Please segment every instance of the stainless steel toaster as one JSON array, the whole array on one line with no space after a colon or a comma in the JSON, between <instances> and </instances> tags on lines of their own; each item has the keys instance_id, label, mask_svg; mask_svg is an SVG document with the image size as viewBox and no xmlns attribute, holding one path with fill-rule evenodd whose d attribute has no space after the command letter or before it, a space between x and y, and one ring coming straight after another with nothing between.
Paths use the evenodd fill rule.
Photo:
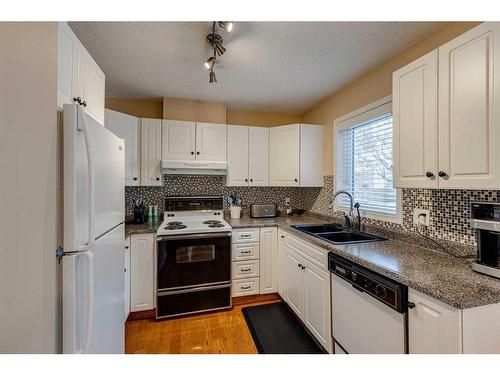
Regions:
<instances>
[{"instance_id":1,"label":"stainless steel toaster","mask_svg":"<svg viewBox=\"0 0 500 375\"><path fill-rule=\"evenodd\" d=\"M276 217L277 215L277 204L252 204L251 207L250 212L250 216L253 218L261 218Z\"/></svg>"}]
</instances>

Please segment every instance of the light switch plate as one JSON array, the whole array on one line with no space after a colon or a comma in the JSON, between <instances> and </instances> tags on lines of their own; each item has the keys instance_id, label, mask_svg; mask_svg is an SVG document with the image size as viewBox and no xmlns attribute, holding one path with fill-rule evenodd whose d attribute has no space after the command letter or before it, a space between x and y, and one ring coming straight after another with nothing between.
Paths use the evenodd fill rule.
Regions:
<instances>
[{"instance_id":1,"label":"light switch plate","mask_svg":"<svg viewBox=\"0 0 500 375\"><path fill-rule=\"evenodd\" d=\"M285 206L290 206L291 201L290 198L286 197L288 198L285 198Z\"/></svg>"},{"instance_id":2,"label":"light switch plate","mask_svg":"<svg viewBox=\"0 0 500 375\"><path fill-rule=\"evenodd\" d=\"M430 211L426 209L415 208L413 212L413 224L417 225L417 224L421 223L426 226L429 226L430 220ZM421 221L423 220L421 218L419 223L419 215L421 214L425 214L425 221Z\"/></svg>"}]
</instances>

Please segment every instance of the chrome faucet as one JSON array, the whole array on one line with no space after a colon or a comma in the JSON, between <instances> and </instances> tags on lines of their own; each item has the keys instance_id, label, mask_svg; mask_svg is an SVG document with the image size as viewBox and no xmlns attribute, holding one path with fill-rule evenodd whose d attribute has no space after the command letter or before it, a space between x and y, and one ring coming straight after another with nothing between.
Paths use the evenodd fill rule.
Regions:
<instances>
[{"instance_id":1,"label":"chrome faucet","mask_svg":"<svg viewBox=\"0 0 500 375\"><path fill-rule=\"evenodd\" d=\"M332 199L330 203L330 208L334 209L334 203L336 199L339 195L344 194L348 196L350 201L349 209L348 213L341 211L344 216L346 222L346 226L350 229L359 231L361 228L360 221L359 208L359 204L357 201L354 205L354 201L352 195L348 192L344 190L339 190L334 194ZM357 208L357 219L355 222L354 212L353 208Z\"/></svg>"}]
</instances>

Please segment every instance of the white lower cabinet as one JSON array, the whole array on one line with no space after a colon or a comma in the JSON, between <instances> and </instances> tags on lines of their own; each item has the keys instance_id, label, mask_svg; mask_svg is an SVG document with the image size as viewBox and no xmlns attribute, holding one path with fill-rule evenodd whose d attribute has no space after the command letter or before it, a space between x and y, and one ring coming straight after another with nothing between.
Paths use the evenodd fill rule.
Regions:
<instances>
[{"instance_id":1,"label":"white lower cabinet","mask_svg":"<svg viewBox=\"0 0 500 375\"><path fill-rule=\"evenodd\" d=\"M232 235L232 297L238 297L259 294L260 290L260 263L259 259L260 255L259 228L242 228L233 230Z\"/></svg>"},{"instance_id":2,"label":"white lower cabinet","mask_svg":"<svg viewBox=\"0 0 500 375\"><path fill-rule=\"evenodd\" d=\"M446 353L453 354L462 353L462 335L461 331L462 317L461 310L445 304L433 298L409 288L408 299L410 304L414 304L414 307L408 309L409 340L409 354L425 354Z\"/></svg>"},{"instance_id":3,"label":"white lower cabinet","mask_svg":"<svg viewBox=\"0 0 500 375\"><path fill-rule=\"evenodd\" d=\"M130 303L132 312L154 309L155 305L155 281L155 271L154 267L155 263L155 234L134 234L130 238Z\"/></svg>"},{"instance_id":4,"label":"white lower cabinet","mask_svg":"<svg viewBox=\"0 0 500 375\"><path fill-rule=\"evenodd\" d=\"M320 267L311 261L317 256L317 252L327 252L303 241L287 233L280 231L279 235L278 266L279 271L278 282L278 290L288 305L303 322L307 328L320 344L329 352L333 352L331 333L330 276L326 262Z\"/></svg>"},{"instance_id":5,"label":"white lower cabinet","mask_svg":"<svg viewBox=\"0 0 500 375\"><path fill-rule=\"evenodd\" d=\"M124 262L124 266L125 288L125 304L124 311L125 309L124 320L126 320L130 312L130 283L131 281L130 272L131 259L130 256L131 238L132 237L128 236L125 241L124 252L125 261Z\"/></svg>"},{"instance_id":6,"label":"white lower cabinet","mask_svg":"<svg viewBox=\"0 0 500 375\"><path fill-rule=\"evenodd\" d=\"M277 290L277 227L268 227L266 228L261 228L260 233L260 294L275 293Z\"/></svg>"},{"instance_id":7,"label":"white lower cabinet","mask_svg":"<svg viewBox=\"0 0 500 375\"><path fill-rule=\"evenodd\" d=\"M245 296L250 295L259 294L259 277L255 277L253 278L244 279L238 280L233 280L232 285L232 289L233 289L232 293L233 297Z\"/></svg>"},{"instance_id":8,"label":"white lower cabinet","mask_svg":"<svg viewBox=\"0 0 500 375\"><path fill-rule=\"evenodd\" d=\"M279 295L286 301L286 287L285 270L286 254L285 239L286 233L283 229L278 229L277 248L277 290Z\"/></svg>"}]
</instances>

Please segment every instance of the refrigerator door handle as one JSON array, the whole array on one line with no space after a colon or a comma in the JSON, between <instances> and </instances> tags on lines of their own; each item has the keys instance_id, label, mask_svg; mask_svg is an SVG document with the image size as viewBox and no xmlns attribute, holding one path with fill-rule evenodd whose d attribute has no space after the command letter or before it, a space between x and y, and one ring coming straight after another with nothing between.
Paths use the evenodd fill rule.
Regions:
<instances>
[{"instance_id":1,"label":"refrigerator door handle","mask_svg":"<svg viewBox=\"0 0 500 375\"><path fill-rule=\"evenodd\" d=\"M77 130L83 132L86 146L89 176L88 180L89 188L89 234L88 232L89 239L86 244L78 247L77 251L87 251L91 248L95 241L95 172L93 154L91 149L92 145L86 122L86 116L82 107L78 105L77 109L78 115Z\"/></svg>"},{"instance_id":2,"label":"refrigerator door handle","mask_svg":"<svg viewBox=\"0 0 500 375\"><path fill-rule=\"evenodd\" d=\"M93 254L89 251L66 254L63 258L63 330L63 353L78 354L88 353L90 345L94 314L94 269ZM87 291L88 305L86 311L86 317L87 329L86 333L81 336L85 338L84 344L77 343L78 332L77 317L78 316L77 309L78 304L77 299L77 258L81 256L86 257L88 262L88 293Z\"/></svg>"},{"instance_id":3,"label":"refrigerator door handle","mask_svg":"<svg viewBox=\"0 0 500 375\"><path fill-rule=\"evenodd\" d=\"M87 353L89 349L91 340L92 327L93 323L94 301L94 264L93 260L94 256L90 251L85 251L78 254L78 255L87 257L88 261L88 297L87 320L87 331L85 337L85 344L84 342L82 353Z\"/></svg>"}]
</instances>

